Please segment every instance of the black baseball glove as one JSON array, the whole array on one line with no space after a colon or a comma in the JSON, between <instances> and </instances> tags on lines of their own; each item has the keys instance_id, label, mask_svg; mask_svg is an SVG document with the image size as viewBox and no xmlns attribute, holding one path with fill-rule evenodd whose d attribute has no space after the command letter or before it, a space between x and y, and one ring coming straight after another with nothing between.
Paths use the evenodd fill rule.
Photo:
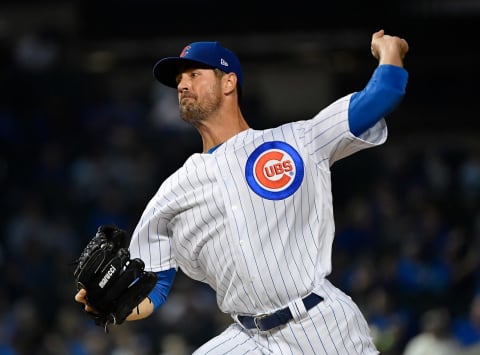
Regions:
<instances>
[{"instance_id":1,"label":"black baseball glove","mask_svg":"<svg viewBox=\"0 0 480 355\"><path fill-rule=\"evenodd\" d=\"M144 271L144 262L139 258L131 259L128 247L129 239L126 232L113 226L100 226L96 234L82 252L79 258L75 261L74 278L76 283L77 291L83 288L86 292L86 302L94 311L86 311L88 315L93 318L96 324L104 327L107 333L109 324L122 324L135 307L149 294L155 285L157 280L155 273Z\"/></svg>"}]
</instances>

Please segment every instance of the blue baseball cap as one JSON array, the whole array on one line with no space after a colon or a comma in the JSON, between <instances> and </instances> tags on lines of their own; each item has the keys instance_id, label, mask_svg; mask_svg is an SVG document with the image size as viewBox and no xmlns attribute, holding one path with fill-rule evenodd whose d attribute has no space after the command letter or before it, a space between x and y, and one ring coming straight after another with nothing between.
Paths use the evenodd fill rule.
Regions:
<instances>
[{"instance_id":1,"label":"blue baseball cap","mask_svg":"<svg viewBox=\"0 0 480 355\"><path fill-rule=\"evenodd\" d=\"M178 57L169 57L161 59L154 65L153 72L155 78L160 82L165 85L173 88L177 87L176 77L180 69L184 65L197 65L199 64L218 69L226 73L235 73L240 87L243 85L243 80L241 66L237 56L231 51L223 47L220 43L216 42L195 42L188 45L183 49Z\"/></svg>"}]
</instances>

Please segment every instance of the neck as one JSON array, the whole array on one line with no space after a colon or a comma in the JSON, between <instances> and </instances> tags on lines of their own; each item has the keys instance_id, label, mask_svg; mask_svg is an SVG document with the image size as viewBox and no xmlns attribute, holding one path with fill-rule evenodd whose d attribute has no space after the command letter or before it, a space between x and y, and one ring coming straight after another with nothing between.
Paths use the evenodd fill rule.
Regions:
<instances>
[{"instance_id":1,"label":"neck","mask_svg":"<svg viewBox=\"0 0 480 355\"><path fill-rule=\"evenodd\" d=\"M196 127L202 138L203 146L203 153L220 144L221 144L241 132L247 130L249 126L241 113L239 112L235 115L227 115L220 117L212 118L196 126Z\"/></svg>"}]
</instances>

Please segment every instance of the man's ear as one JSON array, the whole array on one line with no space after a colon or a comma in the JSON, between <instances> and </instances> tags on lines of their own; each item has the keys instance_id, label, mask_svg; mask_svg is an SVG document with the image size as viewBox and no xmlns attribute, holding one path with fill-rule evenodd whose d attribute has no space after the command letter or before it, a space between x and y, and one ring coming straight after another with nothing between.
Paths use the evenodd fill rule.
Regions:
<instances>
[{"instance_id":1,"label":"man's ear","mask_svg":"<svg viewBox=\"0 0 480 355\"><path fill-rule=\"evenodd\" d=\"M236 89L237 83L237 77L235 73L231 72L232 73L229 73L224 76L224 86L225 92L226 94L230 94Z\"/></svg>"}]
</instances>

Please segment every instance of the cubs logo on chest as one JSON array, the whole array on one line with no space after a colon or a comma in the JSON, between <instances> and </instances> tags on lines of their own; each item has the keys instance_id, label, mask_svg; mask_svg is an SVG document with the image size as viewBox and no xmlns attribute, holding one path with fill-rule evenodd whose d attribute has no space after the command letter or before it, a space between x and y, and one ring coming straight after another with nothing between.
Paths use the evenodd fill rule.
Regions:
<instances>
[{"instance_id":1,"label":"cubs logo on chest","mask_svg":"<svg viewBox=\"0 0 480 355\"><path fill-rule=\"evenodd\" d=\"M303 180L304 174L304 164L302 159L298 152L290 145L284 142L278 141L273 141L264 143L255 149L250 155L247 160L245 168L245 177L250 188L257 194L265 199L274 200L279 200L287 198L295 192L300 186Z\"/></svg>"}]
</instances>

